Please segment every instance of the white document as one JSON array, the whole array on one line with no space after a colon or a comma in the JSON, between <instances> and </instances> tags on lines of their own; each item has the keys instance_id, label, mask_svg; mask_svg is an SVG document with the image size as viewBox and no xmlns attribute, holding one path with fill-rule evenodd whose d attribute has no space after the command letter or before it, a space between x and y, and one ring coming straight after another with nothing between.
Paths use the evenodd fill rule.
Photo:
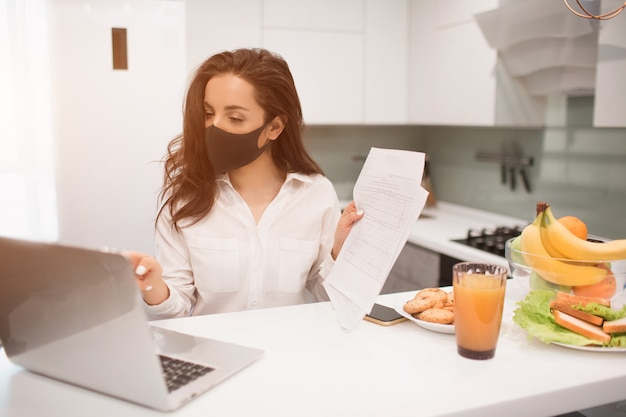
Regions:
<instances>
[{"instance_id":1,"label":"white document","mask_svg":"<svg viewBox=\"0 0 626 417\"><path fill-rule=\"evenodd\" d=\"M354 188L353 195L357 210L364 210L364 215L352 228L331 271L324 284L342 328L351 331L360 323L365 314L370 311L386 280L389 273L424 207L428 194L421 186L425 160L425 153L402 150L371 148Z\"/></svg>"}]
</instances>

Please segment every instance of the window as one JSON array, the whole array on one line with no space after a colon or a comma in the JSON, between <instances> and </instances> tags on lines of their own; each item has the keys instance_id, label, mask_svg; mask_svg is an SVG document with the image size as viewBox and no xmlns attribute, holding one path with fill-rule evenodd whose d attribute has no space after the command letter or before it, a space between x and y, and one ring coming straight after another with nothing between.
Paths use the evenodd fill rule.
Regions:
<instances>
[{"instance_id":1,"label":"window","mask_svg":"<svg viewBox=\"0 0 626 417\"><path fill-rule=\"evenodd\" d=\"M3 0L0 4L0 56L0 142L0 235L29 239L54 241L58 236L54 174L54 155L53 151L47 35L47 13L46 0Z\"/></svg>"}]
</instances>

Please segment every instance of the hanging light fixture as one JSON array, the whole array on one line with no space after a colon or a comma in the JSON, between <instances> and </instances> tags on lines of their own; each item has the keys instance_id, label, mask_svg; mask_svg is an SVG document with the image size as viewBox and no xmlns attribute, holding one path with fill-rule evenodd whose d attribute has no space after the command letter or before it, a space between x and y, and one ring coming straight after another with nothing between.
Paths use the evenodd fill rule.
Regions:
<instances>
[{"instance_id":1,"label":"hanging light fixture","mask_svg":"<svg viewBox=\"0 0 626 417\"><path fill-rule=\"evenodd\" d=\"M610 19L616 16L623 11L626 7L626 0L623 5L612 11L604 14L595 14L591 12L586 8L582 5L581 0L575 0L582 12L577 11L569 5L568 0L563 0L568 9L577 16L588 19L592 19L605 20Z\"/></svg>"}]
</instances>

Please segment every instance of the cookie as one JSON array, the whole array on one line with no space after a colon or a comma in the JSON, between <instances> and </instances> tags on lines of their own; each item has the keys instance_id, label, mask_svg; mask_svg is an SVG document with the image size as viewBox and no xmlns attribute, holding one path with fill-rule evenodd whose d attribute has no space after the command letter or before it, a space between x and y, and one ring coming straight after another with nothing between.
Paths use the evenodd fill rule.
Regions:
<instances>
[{"instance_id":1,"label":"cookie","mask_svg":"<svg viewBox=\"0 0 626 417\"><path fill-rule=\"evenodd\" d=\"M435 309L439 310L444 308L453 310L453 293L448 293L439 288L426 288L417 292L413 299L406 302L404 306L404 311L417 318L423 312L430 309ZM425 320L426 321L439 322L433 320L449 320L449 316L447 314L445 318L437 318L437 314L436 316ZM430 312L429 314L425 317L430 317Z\"/></svg>"},{"instance_id":2,"label":"cookie","mask_svg":"<svg viewBox=\"0 0 626 417\"><path fill-rule=\"evenodd\" d=\"M448 297L448 293L447 293L439 288L426 288L421 290L416 294L415 298L433 298L438 301L445 303Z\"/></svg>"},{"instance_id":3,"label":"cookie","mask_svg":"<svg viewBox=\"0 0 626 417\"><path fill-rule=\"evenodd\" d=\"M425 321L440 324L450 324L454 322L454 313L446 309L440 308L432 308L424 311L418 315L418 319Z\"/></svg>"},{"instance_id":4,"label":"cookie","mask_svg":"<svg viewBox=\"0 0 626 417\"><path fill-rule=\"evenodd\" d=\"M437 300L433 298L428 298L422 297L424 298L415 298L406 302L403 307L404 311L410 314L420 313L435 306L437 302Z\"/></svg>"}]
</instances>

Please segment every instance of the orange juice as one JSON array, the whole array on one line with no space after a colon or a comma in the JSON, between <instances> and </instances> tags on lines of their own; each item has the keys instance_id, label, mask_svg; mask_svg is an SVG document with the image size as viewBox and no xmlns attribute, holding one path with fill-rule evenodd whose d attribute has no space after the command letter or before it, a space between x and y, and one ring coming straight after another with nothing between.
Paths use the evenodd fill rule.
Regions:
<instances>
[{"instance_id":1,"label":"orange juice","mask_svg":"<svg viewBox=\"0 0 626 417\"><path fill-rule=\"evenodd\" d=\"M455 329L458 352L462 356L474 359L488 359L494 357L501 324L504 301L506 277L506 269L503 273L490 274L480 273L465 273L455 271L453 284L455 303Z\"/></svg>"}]
</instances>

